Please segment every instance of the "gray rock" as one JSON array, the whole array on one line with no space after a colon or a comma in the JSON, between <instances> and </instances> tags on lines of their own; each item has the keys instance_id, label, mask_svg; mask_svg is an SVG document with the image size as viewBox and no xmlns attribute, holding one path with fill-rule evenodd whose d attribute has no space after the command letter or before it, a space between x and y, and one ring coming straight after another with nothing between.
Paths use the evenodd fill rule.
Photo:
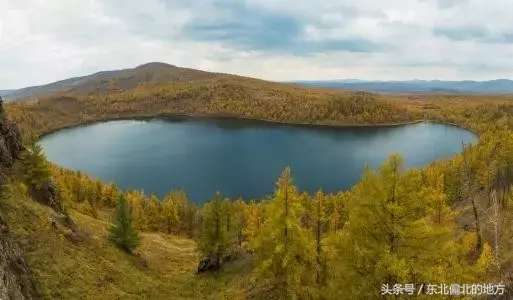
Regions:
<instances>
[{"instance_id":1,"label":"gray rock","mask_svg":"<svg viewBox=\"0 0 513 300\"><path fill-rule=\"evenodd\" d=\"M9 226L2 216L0 211L0 299L5 300L11 299L15 300L34 299L39 298L36 287L35 282L18 243L9 234ZM10 170L23 147L21 135L17 127L5 119L3 112L3 102L0 97L0 185L4 183Z\"/></svg>"},{"instance_id":2,"label":"gray rock","mask_svg":"<svg viewBox=\"0 0 513 300\"><path fill-rule=\"evenodd\" d=\"M220 269L220 265L218 260L217 262L215 259L208 257L204 257L206 258L201 259L198 266L197 272L198 274L211 271L216 271Z\"/></svg>"},{"instance_id":3,"label":"gray rock","mask_svg":"<svg viewBox=\"0 0 513 300\"><path fill-rule=\"evenodd\" d=\"M0 299L5 300L11 299L16 300L31 299L35 299L39 298L35 283L35 282L21 250L18 244L14 241L6 234L4 228L3 233L0 233Z\"/></svg>"}]
</instances>

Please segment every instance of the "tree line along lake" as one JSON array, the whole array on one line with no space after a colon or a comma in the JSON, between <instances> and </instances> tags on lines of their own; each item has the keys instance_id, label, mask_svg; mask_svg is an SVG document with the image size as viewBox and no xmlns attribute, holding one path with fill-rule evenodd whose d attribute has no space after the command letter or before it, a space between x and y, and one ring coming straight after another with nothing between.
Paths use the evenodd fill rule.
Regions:
<instances>
[{"instance_id":1,"label":"tree line along lake","mask_svg":"<svg viewBox=\"0 0 513 300\"><path fill-rule=\"evenodd\" d=\"M474 133L455 126L432 123L421 123L397 126L334 127L300 126L267 123L258 121L230 119L174 117L138 120L117 120L64 129L44 136L40 142L49 160L63 167L80 171L106 182L113 182L123 189L141 189L148 193L155 193L161 198L171 190L184 189L193 202L202 203L213 198L217 190L223 197L251 199L262 199L273 192L276 180L286 166L291 166L294 182L300 190L312 193L321 188L326 192L335 192L348 189L359 181L366 166L375 169L393 152L399 152L404 157L405 167L422 167L436 160L452 156L462 150L462 144L474 143L477 138Z\"/></svg>"}]
</instances>

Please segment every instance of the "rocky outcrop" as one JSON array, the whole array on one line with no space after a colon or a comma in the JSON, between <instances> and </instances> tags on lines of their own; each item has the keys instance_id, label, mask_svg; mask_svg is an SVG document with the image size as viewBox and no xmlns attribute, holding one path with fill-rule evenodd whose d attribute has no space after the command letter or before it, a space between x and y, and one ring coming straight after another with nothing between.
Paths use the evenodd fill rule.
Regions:
<instances>
[{"instance_id":1,"label":"rocky outcrop","mask_svg":"<svg viewBox=\"0 0 513 300\"><path fill-rule=\"evenodd\" d=\"M3 112L3 101L0 96L0 184L5 182L6 177L6 173L13 164L15 160L23 148L22 144L22 140L20 132L16 126L11 123L4 117Z\"/></svg>"},{"instance_id":2,"label":"rocky outcrop","mask_svg":"<svg viewBox=\"0 0 513 300\"><path fill-rule=\"evenodd\" d=\"M198 265L197 273L200 274L206 272L212 271L216 271L220 269L220 263L214 259L209 257L204 257L206 258L201 259Z\"/></svg>"},{"instance_id":3,"label":"rocky outcrop","mask_svg":"<svg viewBox=\"0 0 513 300\"><path fill-rule=\"evenodd\" d=\"M57 212L62 213L62 208L60 200L57 195L57 188L53 182L48 179L39 189L32 191L32 198L37 201L43 204L52 208Z\"/></svg>"},{"instance_id":4,"label":"rocky outcrop","mask_svg":"<svg viewBox=\"0 0 513 300\"><path fill-rule=\"evenodd\" d=\"M214 271L218 271L221 267L223 265L242 258L248 255L246 251L241 248L236 248L223 256L219 261L214 258L206 256L201 259L198 265L197 272L199 274Z\"/></svg>"},{"instance_id":5,"label":"rocky outcrop","mask_svg":"<svg viewBox=\"0 0 513 300\"><path fill-rule=\"evenodd\" d=\"M0 299L4 300L11 299L32 299L37 298L35 285L30 274L30 270L24 258L23 253L14 239L9 236L9 226L2 216L0 210ZM8 173L22 149L22 140L21 135L17 127L6 120L3 114L3 102L0 97L0 184L4 184Z\"/></svg>"},{"instance_id":6,"label":"rocky outcrop","mask_svg":"<svg viewBox=\"0 0 513 300\"><path fill-rule=\"evenodd\" d=\"M9 230L1 215L0 216L0 292L0 299L5 300L12 299L14 300L35 299L39 298L35 283L32 276L29 268L26 262L22 251L17 243L13 239L9 237Z\"/></svg>"}]
</instances>

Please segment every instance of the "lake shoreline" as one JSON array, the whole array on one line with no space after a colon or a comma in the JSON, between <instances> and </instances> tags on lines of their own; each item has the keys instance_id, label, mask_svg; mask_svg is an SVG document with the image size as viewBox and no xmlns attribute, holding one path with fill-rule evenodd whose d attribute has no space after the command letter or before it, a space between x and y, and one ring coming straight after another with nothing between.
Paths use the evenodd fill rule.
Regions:
<instances>
[{"instance_id":1,"label":"lake shoreline","mask_svg":"<svg viewBox=\"0 0 513 300\"><path fill-rule=\"evenodd\" d=\"M230 198L261 199L273 192L273 178L277 178L286 166L292 167L298 188L311 194L321 188L328 193L334 193L352 188L359 180L366 165L373 169L378 169L391 153L403 153L405 168L420 168L437 160L448 158L461 150L461 141L474 144L476 135L461 128L428 122L410 126L396 127L384 127L358 126L363 130L353 129L316 129L309 127L296 127L276 126L260 122L222 121L217 118L202 119L188 116L162 115L158 117L144 117L130 118L126 121L113 121L62 131L39 141L48 160L61 167L80 171L106 182L113 182L122 189L142 189L163 198L170 190L183 189L195 203L202 203L218 190Z\"/></svg>"},{"instance_id":2,"label":"lake shoreline","mask_svg":"<svg viewBox=\"0 0 513 300\"><path fill-rule=\"evenodd\" d=\"M121 121L140 120L142 121L154 119L160 119L185 118L190 120L194 119L248 121L256 122L269 125L284 126L299 127L343 129L356 128L375 128L398 127L423 123L433 123L447 125L461 128L471 132L478 136L478 133L474 130L464 125L441 121L436 120L422 119L402 122L390 123L364 123L360 124L356 123L348 124L324 123L295 122L279 121L253 117L247 117L234 115L212 114L194 114L172 113L160 113L158 114L153 114L133 116L125 116L111 117L91 121L89 120L83 120L73 125L65 126L46 132L44 132L39 135L39 139L43 138L59 131L79 127L87 126L99 123L104 123L114 121Z\"/></svg>"}]
</instances>

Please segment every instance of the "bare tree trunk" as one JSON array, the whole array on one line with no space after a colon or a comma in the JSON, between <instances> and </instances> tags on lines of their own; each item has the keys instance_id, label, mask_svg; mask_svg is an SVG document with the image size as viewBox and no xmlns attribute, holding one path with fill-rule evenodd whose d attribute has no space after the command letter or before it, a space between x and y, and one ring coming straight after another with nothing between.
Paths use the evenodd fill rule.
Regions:
<instances>
[{"instance_id":1,"label":"bare tree trunk","mask_svg":"<svg viewBox=\"0 0 513 300\"><path fill-rule=\"evenodd\" d=\"M499 258L499 244L500 246L499 228L501 217L500 204L497 198L496 193L497 192L493 191L491 196L492 200L492 213L490 217L490 222L492 223L494 232L494 247L495 259L497 266L498 269L500 269Z\"/></svg>"},{"instance_id":2,"label":"bare tree trunk","mask_svg":"<svg viewBox=\"0 0 513 300\"><path fill-rule=\"evenodd\" d=\"M317 199L317 220L316 241L317 258L317 262L318 266L316 282L319 284L321 280L320 281L321 273L321 258L320 260L321 252L321 203L320 199Z\"/></svg>"},{"instance_id":3,"label":"bare tree trunk","mask_svg":"<svg viewBox=\"0 0 513 300\"><path fill-rule=\"evenodd\" d=\"M482 248L482 238L480 224L479 215L478 213L476 201L474 196L470 195L471 199L473 210L475 221L476 232L477 238L477 242L476 247L480 252Z\"/></svg>"},{"instance_id":4,"label":"bare tree trunk","mask_svg":"<svg viewBox=\"0 0 513 300\"><path fill-rule=\"evenodd\" d=\"M482 239L479 215L477 208L476 198L473 192L474 192L472 188L473 184L473 180L472 171L469 164L467 156L467 152L462 142L463 150L463 154L462 152L463 157L464 169L465 176L463 184L465 188L465 192L464 197L466 198L470 198L472 205L475 222L477 241L476 248L481 252L482 246ZM472 148L468 148L469 150Z\"/></svg>"}]
</instances>

